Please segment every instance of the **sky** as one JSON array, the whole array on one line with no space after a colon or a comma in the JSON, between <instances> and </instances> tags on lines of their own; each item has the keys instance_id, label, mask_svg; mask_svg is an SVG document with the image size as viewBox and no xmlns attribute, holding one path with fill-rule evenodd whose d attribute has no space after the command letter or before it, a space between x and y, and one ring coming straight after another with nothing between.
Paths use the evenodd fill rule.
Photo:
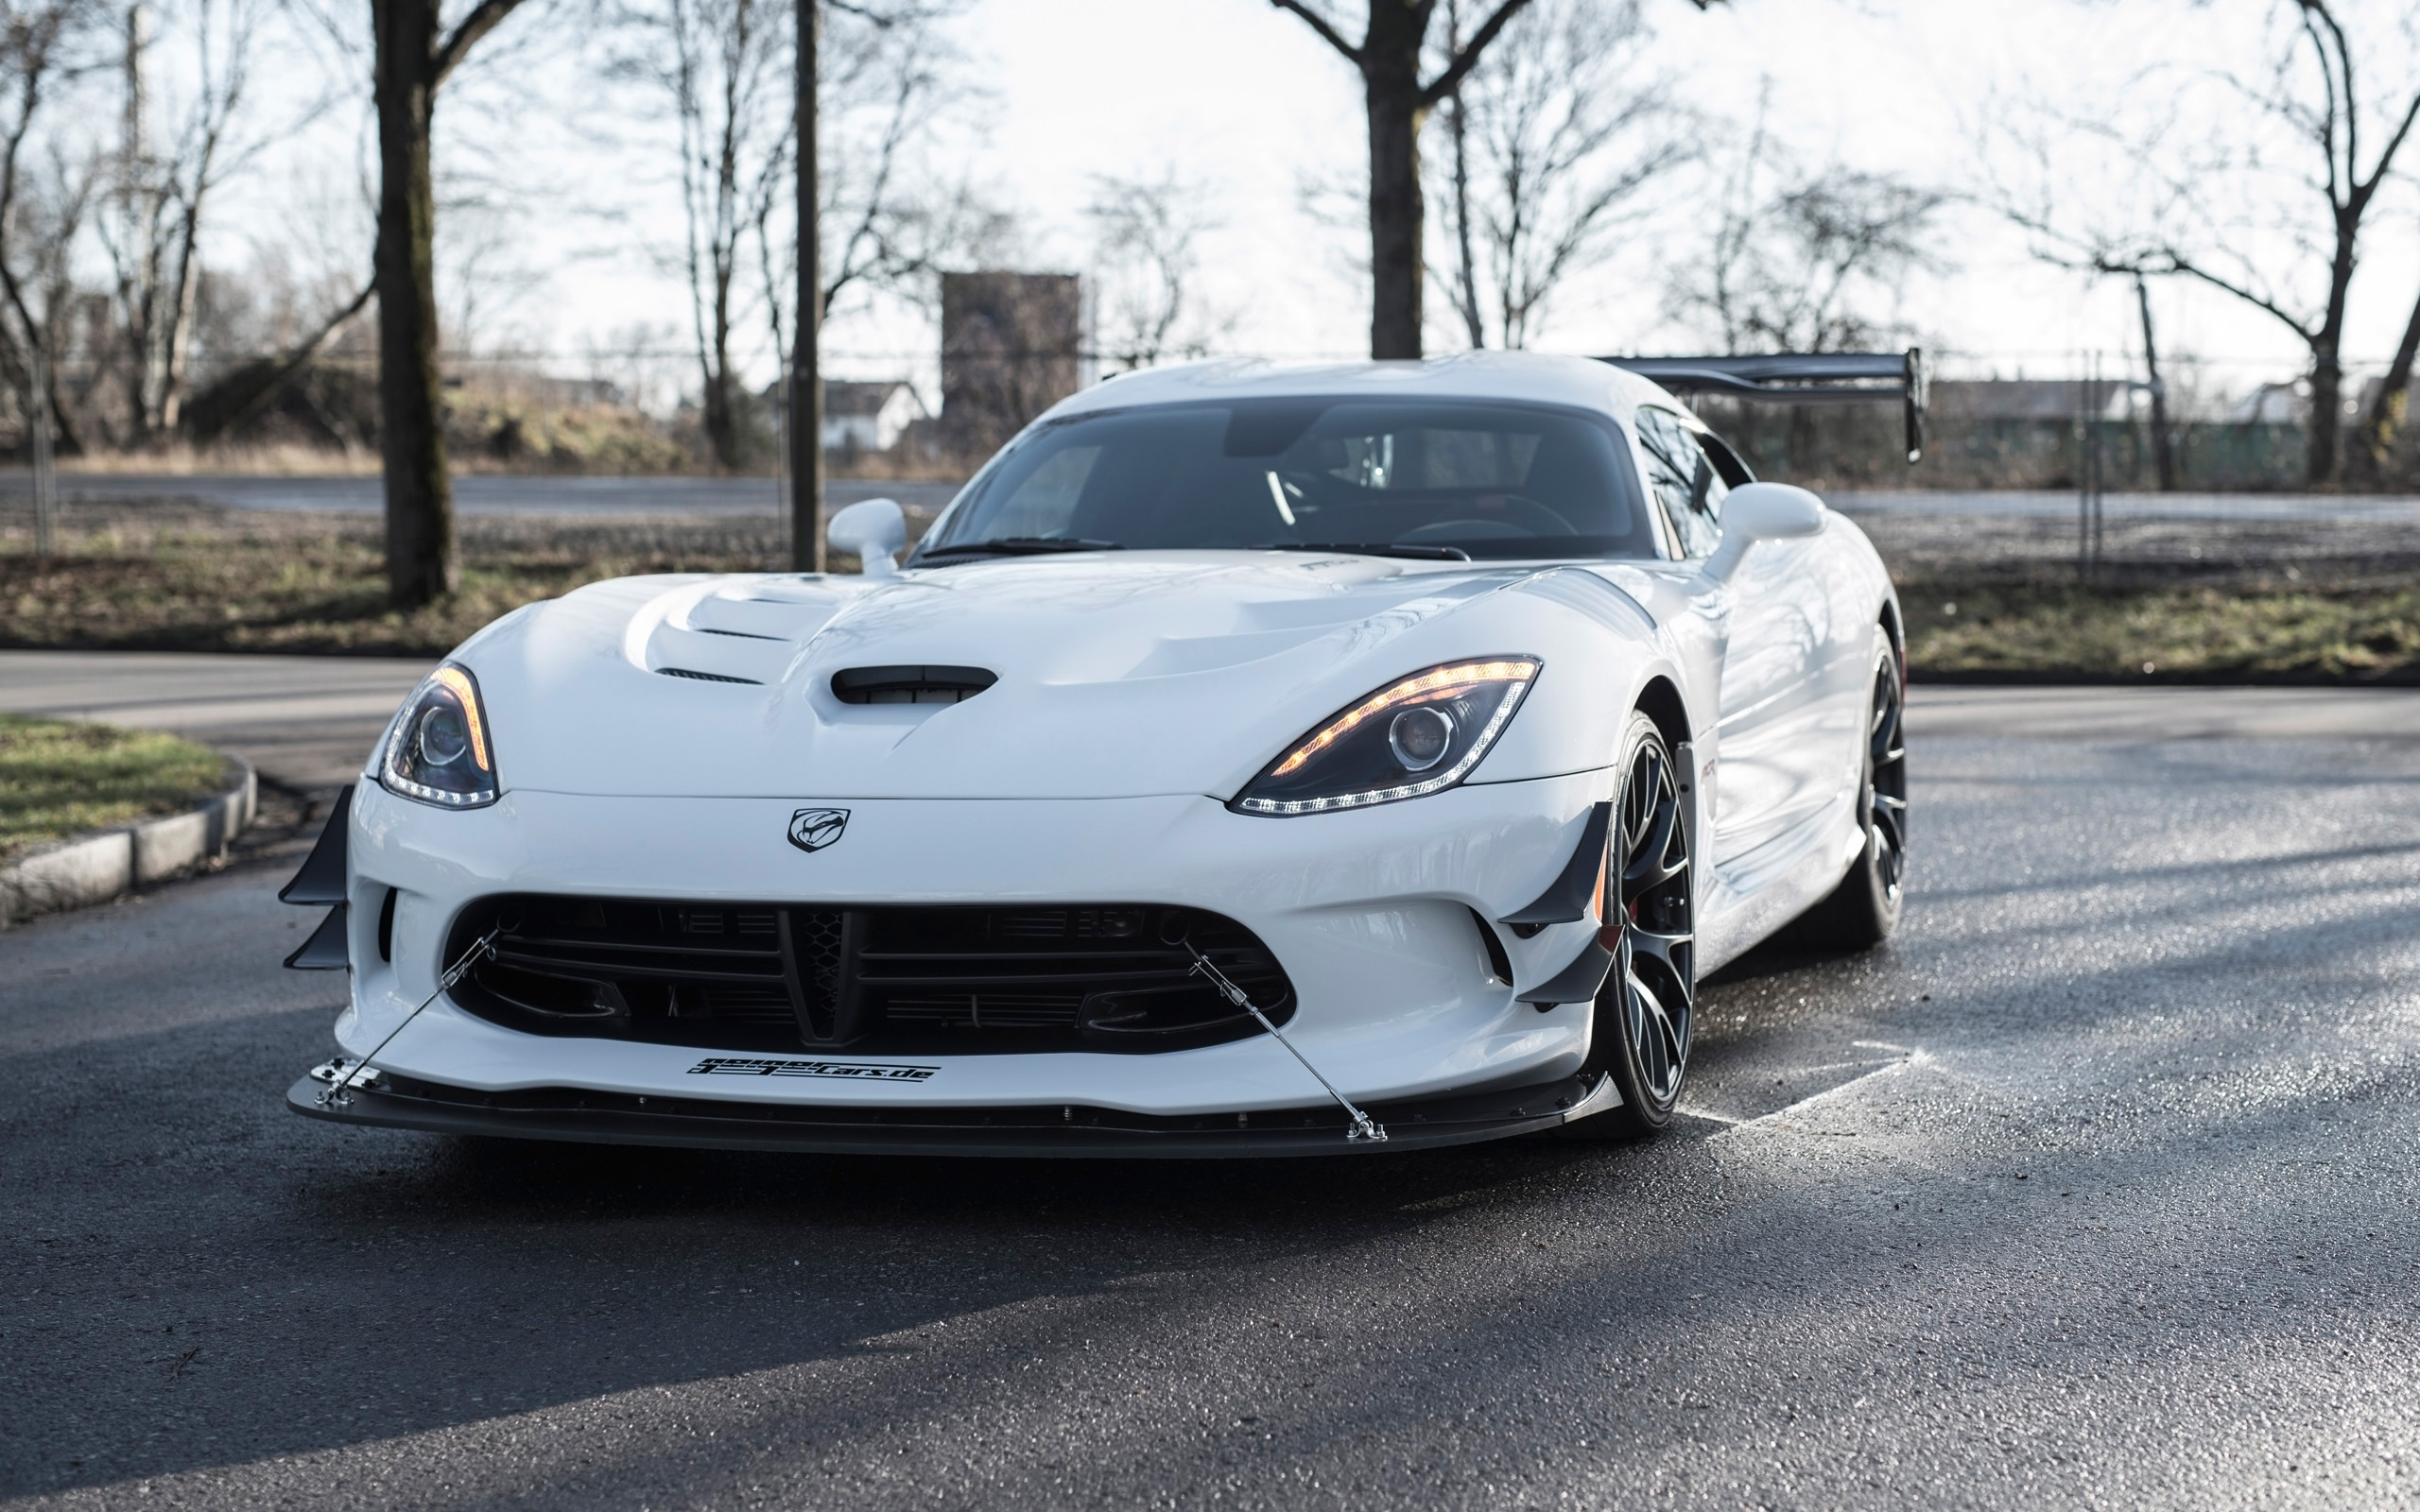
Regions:
<instances>
[{"instance_id":1,"label":"sky","mask_svg":"<svg viewBox=\"0 0 2420 1512\"><path fill-rule=\"evenodd\" d=\"M1368 309L1352 266L1355 236L1305 211L1304 181L1351 182L1365 153L1357 77L1300 22L1260 0L975 0L953 32L982 97L947 155L1019 212L1026 266L1079 271L1088 256L1085 207L1097 175L1181 175L1219 223L1203 240L1200 299L1229 321L1220 350L1288 357L1353 356L1365 349ZM1702 13L1685 0L1642 0L1657 37L1653 58L1722 144L1764 106L1772 133L1800 158L1885 171L1958 195L1984 189L1974 143L2012 98L2030 94L2079 112L2121 107L2148 71L2196 71L2257 54L2262 0L1735 0ZM506 41L440 110L440 155L475 202L446 223L454 253L441 273L478 292L491 339L546 353L566 371L592 347L680 350L687 303L663 252L679 215L663 138L594 80L593 55L574 54L559 28ZM2093 349L2122 364L2137 345L2131 288L2084 281L2030 259L2022 238L1981 209L1953 207L1943 223L1949 269L1910 279L1899 311L1950 375L2052 375ZM1701 252L1712 186L1701 177L1672 182L1654 216L1564 293L1533 345L1564 352L1687 352L1706 342L1665 314L1668 273ZM357 206L361 121L337 110L229 195L233 217L253 235L291 235L297 186L311 187L323 241L337 247ZM2221 390L2293 375L2301 359L2291 334L2232 300L2171 282L2153 288L2162 344ZM2391 186L2369 231L2345 348L2354 364L2383 365L2420 290L2420 199L2407 182ZM874 309L834 322L826 360L836 375L934 380L933 330L911 312ZM2342 0L2397 57L2409 56L2379 20L2401 0Z\"/></svg>"}]
</instances>

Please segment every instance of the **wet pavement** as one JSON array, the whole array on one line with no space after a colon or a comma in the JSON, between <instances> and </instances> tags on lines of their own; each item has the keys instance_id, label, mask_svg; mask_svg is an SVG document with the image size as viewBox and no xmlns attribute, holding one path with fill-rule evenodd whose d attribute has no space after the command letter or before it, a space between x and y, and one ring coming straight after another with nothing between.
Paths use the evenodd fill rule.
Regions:
<instances>
[{"instance_id":1,"label":"wet pavement","mask_svg":"<svg viewBox=\"0 0 2420 1512\"><path fill-rule=\"evenodd\" d=\"M2351 1506L2420 1502L2420 706L2150 716L2006 706L1982 694L1916 705L1914 879L1901 937L1853 960L1753 956L1704 990L1687 1117L1651 1143L1550 1138L1424 1155L1219 1166L814 1159L482 1143L306 1123L282 1108L285 1082L326 1049L337 985L274 966L313 919L272 901L291 856L0 936L0 1498L27 1505L1706 1507Z\"/></svg>"}]
</instances>

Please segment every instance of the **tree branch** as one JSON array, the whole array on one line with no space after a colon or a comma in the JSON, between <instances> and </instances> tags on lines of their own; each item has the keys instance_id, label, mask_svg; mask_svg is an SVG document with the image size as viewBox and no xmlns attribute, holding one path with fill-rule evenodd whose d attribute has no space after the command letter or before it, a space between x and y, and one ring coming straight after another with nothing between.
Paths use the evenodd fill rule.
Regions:
<instances>
[{"instance_id":1,"label":"tree branch","mask_svg":"<svg viewBox=\"0 0 2420 1512\"><path fill-rule=\"evenodd\" d=\"M2375 190L2387 175L2393 163L2420 116L2420 93L2416 93L2405 114L2381 153L2371 176L2365 182L2357 183L2356 191L2364 198Z\"/></svg>"},{"instance_id":2,"label":"tree branch","mask_svg":"<svg viewBox=\"0 0 2420 1512\"><path fill-rule=\"evenodd\" d=\"M434 92L462 60L468 50L517 8L522 0L480 0L479 4L436 48L432 56L429 87Z\"/></svg>"},{"instance_id":3,"label":"tree branch","mask_svg":"<svg viewBox=\"0 0 2420 1512\"><path fill-rule=\"evenodd\" d=\"M182 419L188 438L199 442L215 439L257 412L322 352L333 337L369 304L375 292L374 280L364 284L347 303L328 317L321 326L283 356L253 361L222 377L185 406Z\"/></svg>"},{"instance_id":4,"label":"tree branch","mask_svg":"<svg viewBox=\"0 0 2420 1512\"><path fill-rule=\"evenodd\" d=\"M1293 13L1305 21L1314 31L1358 69L1364 60L1362 52L1349 43L1325 18L1308 7L1304 0L1270 0L1276 9Z\"/></svg>"},{"instance_id":5,"label":"tree branch","mask_svg":"<svg viewBox=\"0 0 2420 1512\"><path fill-rule=\"evenodd\" d=\"M2248 288L2204 269L2170 249L2163 249L2155 255L2167 265L2163 267L2146 266L2129 267L2124 270L2194 278L2233 296L2279 319L2307 343L2316 340L2312 332L2300 320L2271 300L2253 292Z\"/></svg>"},{"instance_id":6,"label":"tree branch","mask_svg":"<svg viewBox=\"0 0 2420 1512\"><path fill-rule=\"evenodd\" d=\"M1421 92L1422 104L1432 107L1445 95L1458 89L1479 60L1481 55L1517 12L1526 7L1528 0L1504 0L1461 48L1444 71Z\"/></svg>"}]
</instances>

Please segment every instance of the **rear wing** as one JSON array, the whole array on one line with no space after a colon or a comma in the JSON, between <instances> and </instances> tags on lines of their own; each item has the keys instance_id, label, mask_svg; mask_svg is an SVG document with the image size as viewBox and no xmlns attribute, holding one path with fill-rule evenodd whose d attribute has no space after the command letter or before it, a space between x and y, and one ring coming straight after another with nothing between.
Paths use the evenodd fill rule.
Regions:
<instances>
[{"instance_id":1,"label":"rear wing","mask_svg":"<svg viewBox=\"0 0 2420 1512\"><path fill-rule=\"evenodd\" d=\"M1922 455L1927 386L1919 349L1911 348L1901 353L1779 353L1763 355L1686 357L1605 357L1600 360L1642 376L1678 394L1716 393L1746 401L1795 404L1899 402L1903 407L1908 459L1912 465Z\"/></svg>"}]
</instances>

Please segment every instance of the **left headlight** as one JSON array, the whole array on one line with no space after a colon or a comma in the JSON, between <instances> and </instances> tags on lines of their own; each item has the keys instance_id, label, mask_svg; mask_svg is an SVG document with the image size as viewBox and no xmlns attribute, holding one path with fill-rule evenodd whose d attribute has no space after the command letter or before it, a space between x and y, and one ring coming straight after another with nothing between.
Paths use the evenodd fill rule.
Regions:
<instances>
[{"instance_id":1,"label":"left headlight","mask_svg":"<svg viewBox=\"0 0 2420 1512\"><path fill-rule=\"evenodd\" d=\"M1238 812L1279 817L1368 806L1431 794L1461 782L1499 736L1541 668L1534 657L1499 657L1442 664L1409 676L1337 713L1267 767L1230 805Z\"/></svg>"},{"instance_id":2,"label":"left headlight","mask_svg":"<svg viewBox=\"0 0 2420 1512\"><path fill-rule=\"evenodd\" d=\"M489 737L489 726L475 679L467 669L449 663L439 667L416 689L389 730L377 765L382 785L400 795L441 807L463 809L494 803L501 787Z\"/></svg>"}]
</instances>

